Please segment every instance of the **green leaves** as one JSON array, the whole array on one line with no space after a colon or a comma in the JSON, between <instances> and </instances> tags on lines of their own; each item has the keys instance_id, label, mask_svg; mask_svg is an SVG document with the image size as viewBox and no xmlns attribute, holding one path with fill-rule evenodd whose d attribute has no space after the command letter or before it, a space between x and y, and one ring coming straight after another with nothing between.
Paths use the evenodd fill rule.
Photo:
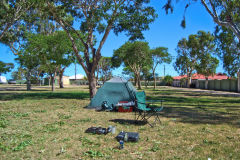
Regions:
<instances>
[{"instance_id":1,"label":"green leaves","mask_svg":"<svg viewBox=\"0 0 240 160\"><path fill-rule=\"evenodd\" d=\"M171 63L172 58L168 52L168 48L164 47L158 47L154 49L153 49L150 51L152 56L153 62L160 64L163 63L169 63L167 64Z\"/></svg>"},{"instance_id":2,"label":"green leaves","mask_svg":"<svg viewBox=\"0 0 240 160\"><path fill-rule=\"evenodd\" d=\"M12 63L5 63L1 61L0 62L0 75L3 74L4 74L11 71L11 69L15 68L14 67L14 64Z\"/></svg>"},{"instance_id":3,"label":"green leaves","mask_svg":"<svg viewBox=\"0 0 240 160\"><path fill-rule=\"evenodd\" d=\"M150 51L150 49L147 42L137 41L133 42L127 42L118 49L114 51L113 60L113 65L116 67L120 66L123 63L125 65L126 69L125 71L129 71L134 73L134 75L137 79L138 83L138 88L141 89L140 78L140 74L143 70L144 68L149 67L151 66L152 62Z\"/></svg>"},{"instance_id":4,"label":"green leaves","mask_svg":"<svg viewBox=\"0 0 240 160\"><path fill-rule=\"evenodd\" d=\"M178 42L178 45L176 50L178 54L176 61L174 65L175 70L176 70L181 74L187 74L190 78L194 71L195 71L206 76L208 76L215 73L219 62L216 58L211 56L215 51L215 47L214 38L208 31L207 33L203 31L197 31L199 32L195 35L189 35L188 40L184 38Z\"/></svg>"},{"instance_id":5,"label":"green leaves","mask_svg":"<svg viewBox=\"0 0 240 160\"><path fill-rule=\"evenodd\" d=\"M149 47L147 42L138 41L134 42L127 42L118 49L114 51L113 60L113 65L116 67L120 66L122 62L124 65L128 67L133 68L140 70L140 68L141 68L151 61L151 55L150 57ZM132 70L133 72L133 69Z\"/></svg>"},{"instance_id":6,"label":"green leaves","mask_svg":"<svg viewBox=\"0 0 240 160\"><path fill-rule=\"evenodd\" d=\"M217 52L219 56L223 61L223 67L228 74L229 75L234 77L239 70L240 66L240 44L237 39L237 38L232 31L224 27L216 27L215 34L216 39L215 40L217 44Z\"/></svg>"}]
</instances>

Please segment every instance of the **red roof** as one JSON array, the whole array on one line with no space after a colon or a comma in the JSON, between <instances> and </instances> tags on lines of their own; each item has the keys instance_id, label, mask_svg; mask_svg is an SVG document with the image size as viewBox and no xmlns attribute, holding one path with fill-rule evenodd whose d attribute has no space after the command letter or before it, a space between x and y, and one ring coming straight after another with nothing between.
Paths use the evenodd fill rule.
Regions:
<instances>
[{"instance_id":1,"label":"red roof","mask_svg":"<svg viewBox=\"0 0 240 160\"><path fill-rule=\"evenodd\" d=\"M226 79L230 78L226 75L221 73L217 73L219 74L215 74L214 76L208 76L208 79L211 80L219 80ZM199 79L197 80L201 79L205 80L206 79L204 75L199 74L195 73L194 75L193 73L192 80L196 80ZM184 78L188 77L185 75L181 75L183 76L177 76L172 78L175 80L179 80L183 78Z\"/></svg>"}]
</instances>

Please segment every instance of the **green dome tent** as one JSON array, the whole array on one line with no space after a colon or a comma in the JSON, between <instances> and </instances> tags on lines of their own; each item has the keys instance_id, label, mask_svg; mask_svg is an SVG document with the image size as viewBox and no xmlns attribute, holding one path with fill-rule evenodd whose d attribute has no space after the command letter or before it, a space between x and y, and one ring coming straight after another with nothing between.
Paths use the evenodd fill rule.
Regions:
<instances>
[{"instance_id":1,"label":"green dome tent","mask_svg":"<svg viewBox=\"0 0 240 160\"><path fill-rule=\"evenodd\" d=\"M133 101L134 99L134 95L136 91L136 90L132 84L132 83L120 77L115 77L105 82L103 86L99 89L98 90L96 94L92 99L88 107L86 108L94 109L100 107L104 101L106 101L108 105L114 105L118 103L120 101Z\"/></svg>"}]
</instances>

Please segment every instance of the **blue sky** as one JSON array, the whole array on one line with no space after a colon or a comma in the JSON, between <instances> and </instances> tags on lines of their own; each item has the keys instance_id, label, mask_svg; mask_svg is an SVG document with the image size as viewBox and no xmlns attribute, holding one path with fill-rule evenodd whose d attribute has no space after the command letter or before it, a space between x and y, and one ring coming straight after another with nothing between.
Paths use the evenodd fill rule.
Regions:
<instances>
[{"instance_id":1,"label":"blue sky","mask_svg":"<svg viewBox=\"0 0 240 160\"><path fill-rule=\"evenodd\" d=\"M155 9L157 11L158 17L150 26L150 30L144 32L145 40L143 41L149 42L149 47L153 48L161 46L169 48L169 53L174 57L178 56L175 49L179 40L183 38L187 38L191 34L196 34L200 30L208 31L213 32L216 25L210 16L204 8L199 2L193 3L188 9L186 15L186 27L184 30L180 25L183 15L185 5L184 1L180 1L175 5L174 9L174 13L166 15L162 7L167 0L152 0L151 4ZM102 55L111 57L113 54L113 50L118 49L122 45L128 40L124 33L120 34L117 36L111 32L106 42L103 47L102 51ZM18 66L14 60L15 56L11 52L9 48L1 44L0 45L0 57L1 61L6 62L11 62L16 64L14 70L16 70ZM173 63L165 65L166 69L166 75L176 76L179 74L174 70L173 66L174 58ZM70 76L75 74L74 64L73 64L65 70L65 75ZM163 63L157 69L157 73L161 76L163 76ZM81 66L77 64L77 74L85 74ZM122 67L113 71L113 75L121 75L122 71ZM224 72L222 68L222 63L220 63L218 69L217 67L217 72ZM8 80L11 78L11 73L5 74ZM98 40L101 38L97 36Z\"/></svg>"}]
</instances>

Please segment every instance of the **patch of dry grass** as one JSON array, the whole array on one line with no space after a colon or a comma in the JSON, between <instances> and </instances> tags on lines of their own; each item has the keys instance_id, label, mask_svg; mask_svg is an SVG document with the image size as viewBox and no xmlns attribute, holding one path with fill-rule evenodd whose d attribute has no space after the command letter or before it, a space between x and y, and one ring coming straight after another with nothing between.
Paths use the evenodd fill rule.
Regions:
<instances>
[{"instance_id":1,"label":"patch of dry grass","mask_svg":"<svg viewBox=\"0 0 240 160\"><path fill-rule=\"evenodd\" d=\"M173 88L159 88L155 91L148 89L146 90L148 98L155 99L161 98L165 100L165 108L161 116L162 123L153 128L148 125L136 125L130 122L135 119L133 113L103 112L97 112L93 110L83 109L89 102L88 95L86 88L72 87L74 88L57 89L55 93L51 93L48 88L42 89L46 91L8 91L0 92L0 133L1 137L0 142L0 159L135 159L206 159L209 157L213 159L240 159L240 121L239 117L240 111L240 98L236 97L215 96L211 94L196 92L177 90ZM95 135L84 133L86 129L92 126L98 126L107 127L111 125L117 126L117 133L121 131L140 132L140 140L136 143L126 143L123 150L118 149L119 145L115 138L116 134L99 135Z\"/></svg>"}]
</instances>

